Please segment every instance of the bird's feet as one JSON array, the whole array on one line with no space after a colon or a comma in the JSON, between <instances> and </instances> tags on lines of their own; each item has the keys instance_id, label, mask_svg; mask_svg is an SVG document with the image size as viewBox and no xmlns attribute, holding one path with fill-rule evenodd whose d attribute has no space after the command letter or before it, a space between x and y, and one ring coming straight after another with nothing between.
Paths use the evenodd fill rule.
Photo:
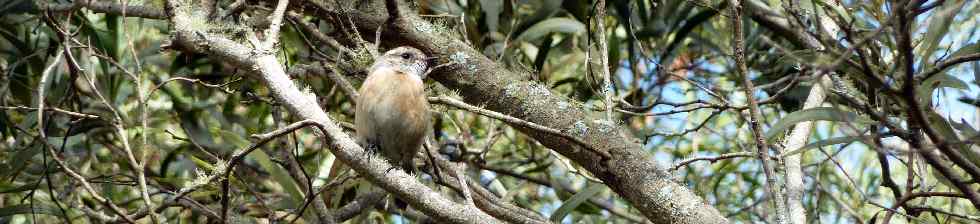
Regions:
<instances>
[{"instance_id":1,"label":"bird's feet","mask_svg":"<svg viewBox=\"0 0 980 224\"><path fill-rule=\"evenodd\" d=\"M370 158L372 154L380 152L380 145L379 141L375 140L378 138L373 138L375 139L367 139L364 143L364 154L365 158Z\"/></svg>"}]
</instances>

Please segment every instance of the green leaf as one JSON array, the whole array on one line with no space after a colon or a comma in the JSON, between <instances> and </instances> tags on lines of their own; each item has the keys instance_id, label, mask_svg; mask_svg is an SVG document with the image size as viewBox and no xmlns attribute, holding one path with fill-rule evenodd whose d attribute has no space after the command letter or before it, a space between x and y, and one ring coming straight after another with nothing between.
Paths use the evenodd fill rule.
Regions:
<instances>
[{"instance_id":1,"label":"green leaf","mask_svg":"<svg viewBox=\"0 0 980 224\"><path fill-rule=\"evenodd\" d=\"M44 214L53 215L57 216L62 214L58 209L48 205L38 203L33 205L33 210L30 204L23 204L4 207L0 209L0 217L4 217L21 214Z\"/></svg>"},{"instance_id":2,"label":"green leaf","mask_svg":"<svg viewBox=\"0 0 980 224\"><path fill-rule=\"evenodd\" d=\"M945 73L941 73L931 77L928 79L923 81L917 89L918 99L923 105L927 105L931 104L931 100L934 90L945 87L966 90L970 89L968 88L967 83L951 75Z\"/></svg>"},{"instance_id":3,"label":"green leaf","mask_svg":"<svg viewBox=\"0 0 980 224\"><path fill-rule=\"evenodd\" d=\"M861 136L851 136L837 137L826 139L808 144L798 149L783 153L778 157L784 157L793 155L801 153L807 150L833 145L853 142L855 141L859 141L863 139L869 138L871 136L863 135Z\"/></svg>"},{"instance_id":4,"label":"green leaf","mask_svg":"<svg viewBox=\"0 0 980 224\"><path fill-rule=\"evenodd\" d=\"M684 21L684 25L676 31L674 37L669 44L661 57L666 59L661 61L672 61L672 57L674 56L673 51L676 47L680 46L692 31L699 26L707 22L712 18L719 14L719 11L715 9L722 9L727 8L727 1L722 1L719 5L714 8L701 11L695 14L695 15Z\"/></svg>"},{"instance_id":5,"label":"green leaf","mask_svg":"<svg viewBox=\"0 0 980 224\"><path fill-rule=\"evenodd\" d=\"M973 54L980 53L980 44L976 43L972 43L966 45L955 51L954 52L954 53L949 56L949 58L953 58L970 54Z\"/></svg>"},{"instance_id":6,"label":"green leaf","mask_svg":"<svg viewBox=\"0 0 980 224\"><path fill-rule=\"evenodd\" d=\"M480 5L486 15L486 23L489 33L496 32L499 24L500 13L502 12L503 8L503 1L495 0L480 0Z\"/></svg>"},{"instance_id":7,"label":"green leaf","mask_svg":"<svg viewBox=\"0 0 980 224\"><path fill-rule=\"evenodd\" d=\"M974 75L974 83L976 84L980 84L980 61L973 61L972 64Z\"/></svg>"},{"instance_id":8,"label":"green leaf","mask_svg":"<svg viewBox=\"0 0 980 224\"><path fill-rule=\"evenodd\" d=\"M564 202L549 218L553 222L560 223L563 218L580 205L588 199L596 195L602 191L606 187L601 184L588 184L586 188L574 195L569 199Z\"/></svg>"},{"instance_id":9,"label":"green leaf","mask_svg":"<svg viewBox=\"0 0 980 224\"><path fill-rule=\"evenodd\" d=\"M256 150L248 156L258 162L263 169L267 170L276 182L286 191L289 196L285 201L286 205L293 208L297 208L303 202L304 196L299 187L296 183L286 171L271 160L269 156L262 150Z\"/></svg>"},{"instance_id":10,"label":"green leaf","mask_svg":"<svg viewBox=\"0 0 980 224\"><path fill-rule=\"evenodd\" d=\"M929 26L921 43L924 43L920 64L924 65L926 69L932 65L927 62L943 38L949 31L950 26L956 15L963 7L963 5L968 1L949 1L950 4L944 4L930 17Z\"/></svg>"},{"instance_id":11,"label":"green leaf","mask_svg":"<svg viewBox=\"0 0 980 224\"><path fill-rule=\"evenodd\" d=\"M6 178L15 176L24 170L25 167L27 167L29 161L31 161L34 156L41 152L41 148L40 144L36 144L36 145L19 150L15 152L13 157L7 158L8 160L0 164L4 169L0 171L0 177ZM9 151L4 153L10 153Z\"/></svg>"},{"instance_id":12,"label":"green leaf","mask_svg":"<svg viewBox=\"0 0 980 224\"><path fill-rule=\"evenodd\" d=\"M249 141L242 137L242 135L237 133L216 127L212 127L213 131L218 135L222 137L220 138L227 144L232 144L236 148L242 148L247 147L250 143Z\"/></svg>"},{"instance_id":13,"label":"green leaf","mask_svg":"<svg viewBox=\"0 0 980 224\"><path fill-rule=\"evenodd\" d=\"M214 166L208 162L202 159L201 159L194 155L189 155L188 157L194 164L203 169L209 172L213 172L214 170Z\"/></svg>"},{"instance_id":14,"label":"green leaf","mask_svg":"<svg viewBox=\"0 0 980 224\"><path fill-rule=\"evenodd\" d=\"M568 18L558 17L560 18L551 18L540 22L534 25L520 35L516 40L521 41L529 41L538 39L554 32L559 33L566 33L573 34L585 32L586 28L584 24L576 20Z\"/></svg>"},{"instance_id":15,"label":"green leaf","mask_svg":"<svg viewBox=\"0 0 980 224\"><path fill-rule=\"evenodd\" d=\"M788 114L771 127L765 135L766 139L772 140L776 136L780 135L797 123L808 121L816 121L821 120L826 121L849 122L854 122L866 124L871 124L875 122L852 112L843 111L832 107L820 107L816 108L805 109Z\"/></svg>"},{"instance_id":16,"label":"green leaf","mask_svg":"<svg viewBox=\"0 0 980 224\"><path fill-rule=\"evenodd\" d=\"M931 110L926 112L928 123L942 138L944 142L949 143L959 142L960 139L953 128L947 120L934 111ZM980 166L980 154L970 149L969 145L965 144L949 144L949 146L958 151L971 162Z\"/></svg>"},{"instance_id":17,"label":"green leaf","mask_svg":"<svg viewBox=\"0 0 980 224\"><path fill-rule=\"evenodd\" d=\"M964 136L968 138L970 138L974 137L978 135L978 131L967 122L966 120L961 118L960 122L951 121L950 124Z\"/></svg>"},{"instance_id":18,"label":"green leaf","mask_svg":"<svg viewBox=\"0 0 980 224\"><path fill-rule=\"evenodd\" d=\"M34 189L38 186L34 184L26 184L18 186L16 186L12 184L4 183L0 183L0 194L4 194L11 193L20 192Z\"/></svg>"}]
</instances>

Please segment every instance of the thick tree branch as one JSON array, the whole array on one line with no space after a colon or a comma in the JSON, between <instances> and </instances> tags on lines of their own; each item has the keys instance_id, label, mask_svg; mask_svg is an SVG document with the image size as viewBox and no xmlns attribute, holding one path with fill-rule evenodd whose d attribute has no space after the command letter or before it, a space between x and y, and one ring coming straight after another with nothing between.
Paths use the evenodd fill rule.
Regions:
<instances>
[{"instance_id":1,"label":"thick tree branch","mask_svg":"<svg viewBox=\"0 0 980 224\"><path fill-rule=\"evenodd\" d=\"M164 10L155 7L140 5L124 5L119 3L113 2L90 0L77 0L72 3L52 4L48 4L42 8L44 9L54 11L69 11L84 8L91 10L98 13L105 13L115 15L122 15L136 17L155 19L165 19Z\"/></svg>"},{"instance_id":2,"label":"thick tree branch","mask_svg":"<svg viewBox=\"0 0 980 224\"><path fill-rule=\"evenodd\" d=\"M803 153L799 153L784 157L785 170L786 193L787 207L790 223L797 224L802 224L806 223L806 210L803 206L803 197L805 189L803 173L801 163ZM789 152L802 149L808 141L814 122L808 121L796 124L784 142L785 148L784 152ZM818 78L819 81L812 85L810 92L801 110L818 107L822 104L827 95L824 86L828 86L831 81L829 77L823 76Z\"/></svg>"}]
</instances>

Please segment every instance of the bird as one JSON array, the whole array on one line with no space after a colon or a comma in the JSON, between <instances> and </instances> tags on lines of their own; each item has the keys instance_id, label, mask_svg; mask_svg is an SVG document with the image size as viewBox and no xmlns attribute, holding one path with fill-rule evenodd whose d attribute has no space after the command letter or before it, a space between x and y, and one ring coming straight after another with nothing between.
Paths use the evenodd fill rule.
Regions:
<instances>
[{"instance_id":1,"label":"bird","mask_svg":"<svg viewBox=\"0 0 980 224\"><path fill-rule=\"evenodd\" d=\"M424 80L428 66L428 58L424 52L413 47L401 46L390 50L378 57L368 71L368 75L358 91L359 95L356 103L355 118L356 141L369 151L380 152L380 155L394 165L399 166L407 172L414 172L414 166L413 159L423 144L430 126L429 106L425 92Z\"/></svg>"}]
</instances>

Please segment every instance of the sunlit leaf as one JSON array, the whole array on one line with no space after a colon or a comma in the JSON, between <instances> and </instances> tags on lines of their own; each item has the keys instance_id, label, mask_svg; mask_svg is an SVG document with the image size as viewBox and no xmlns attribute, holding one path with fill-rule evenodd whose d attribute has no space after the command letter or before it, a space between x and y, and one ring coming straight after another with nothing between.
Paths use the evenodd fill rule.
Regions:
<instances>
[{"instance_id":1,"label":"sunlit leaf","mask_svg":"<svg viewBox=\"0 0 980 224\"><path fill-rule=\"evenodd\" d=\"M286 199L286 205L289 207L295 208L303 203L304 196L296 182L291 177L282 167L273 162L267 154L262 150L255 150L248 156L258 162L262 168L271 173L270 175L283 190L285 190L288 196Z\"/></svg>"},{"instance_id":2,"label":"sunlit leaf","mask_svg":"<svg viewBox=\"0 0 980 224\"><path fill-rule=\"evenodd\" d=\"M970 148L970 146L965 144L956 144L956 142L960 142L960 138L948 121L939 114L934 111L928 111L926 114L928 120L928 124L940 135L945 143L949 144L948 146L952 147L965 157L971 162L979 166L980 166L980 154Z\"/></svg>"},{"instance_id":3,"label":"sunlit leaf","mask_svg":"<svg viewBox=\"0 0 980 224\"><path fill-rule=\"evenodd\" d=\"M551 18L540 22L534 25L515 39L521 41L530 41L538 39L552 33L561 33L576 34L585 32L585 24L573 19L560 17L558 18Z\"/></svg>"},{"instance_id":4,"label":"sunlit leaf","mask_svg":"<svg viewBox=\"0 0 980 224\"><path fill-rule=\"evenodd\" d=\"M4 217L21 214L42 214L53 215L58 216L63 215L56 207L49 205L45 203L38 203L34 204L23 204L4 207L0 208L0 217Z\"/></svg>"},{"instance_id":5,"label":"sunlit leaf","mask_svg":"<svg viewBox=\"0 0 980 224\"><path fill-rule=\"evenodd\" d=\"M941 73L931 77L928 79L923 81L919 87L917 88L917 92L919 100L923 104L928 105L930 104L933 92L937 89L946 87L947 88L952 88L964 90L969 89L967 83L951 75L945 73Z\"/></svg>"},{"instance_id":6,"label":"sunlit leaf","mask_svg":"<svg viewBox=\"0 0 980 224\"><path fill-rule=\"evenodd\" d=\"M822 140L805 145L801 148L786 152L780 155L780 157L784 157L798 154L804 152L808 150L819 148L827 146L848 143L858 141L869 138L871 136L846 136L842 137L836 137Z\"/></svg>"},{"instance_id":7,"label":"sunlit leaf","mask_svg":"<svg viewBox=\"0 0 980 224\"><path fill-rule=\"evenodd\" d=\"M480 0L480 5L484 12L486 17L486 24L490 32L496 32L498 28L499 23L500 15L503 9L503 2L498 0Z\"/></svg>"},{"instance_id":8,"label":"sunlit leaf","mask_svg":"<svg viewBox=\"0 0 980 224\"><path fill-rule=\"evenodd\" d=\"M563 202L561 206L557 209L555 211L549 218L552 222L560 223L562 219L566 216L572 211L590 198L602 192L602 190L606 188L606 186L599 184L594 184L590 183L584 189Z\"/></svg>"},{"instance_id":9,"label":"sunlit leaf","mask_svg":"<svg viewBox=\"0 0 980 224\"><path fill-rule=\"evenodd\" d=\"M801 122L810 121L825 121L848 122L866 124L870 124L875 123L871 120L861 116L853 112L849 112L830 107L820 107L816 108L805 109L791 113L781 118L776 124L772 125L765 135L767 139L772 139L777 136L781 135L785 131L789 129L794 125Z\"/></svg>"},{"instance_id":10,"label":"sunlit leaf","mask_svg":"<svg viewBox=\"0 0 980 224\"><path fill-rule=\"evenodd\" d=\"M942 39L949 31L951 23L967 1L962 0L960 1L950 1L946 2L935 11L933 15L929 16L929 25L922 41L924 45L920 58L923 60L919 63L927 68L931 65L928 61Z\"/></svg>"}]
</instances>

